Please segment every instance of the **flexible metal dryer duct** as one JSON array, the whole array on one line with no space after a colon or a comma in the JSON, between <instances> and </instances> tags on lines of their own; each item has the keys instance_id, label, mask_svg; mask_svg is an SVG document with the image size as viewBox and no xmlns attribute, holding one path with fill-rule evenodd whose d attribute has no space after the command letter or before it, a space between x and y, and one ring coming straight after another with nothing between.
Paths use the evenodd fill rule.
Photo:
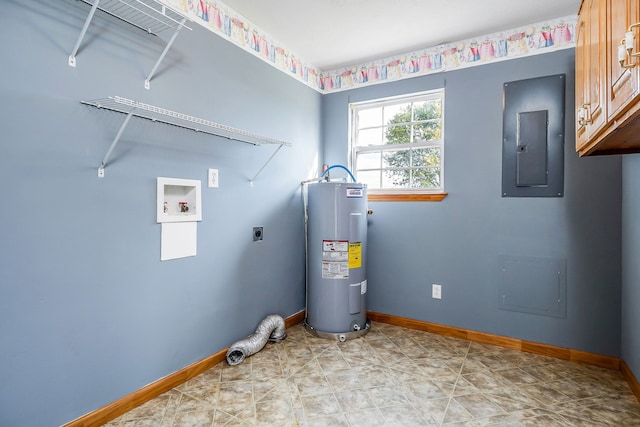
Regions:
<instances>
[{"instance_id":1,"label":"flexible metal dryer duct","mask_svg":"<svg viewBox=\"0 0 640 427\"><path fill-rule=\"evenodd\" d=\"M283 341L286 337L286 332L284 319L278 315L269 315L259 324L254 334L245 339L238 341L231 345L226 355L227 361L229 365L236 365L242 363L246 357L254 354L261 350L266 345L267 341L276 342Z\"/></svg>"}]
</instances>

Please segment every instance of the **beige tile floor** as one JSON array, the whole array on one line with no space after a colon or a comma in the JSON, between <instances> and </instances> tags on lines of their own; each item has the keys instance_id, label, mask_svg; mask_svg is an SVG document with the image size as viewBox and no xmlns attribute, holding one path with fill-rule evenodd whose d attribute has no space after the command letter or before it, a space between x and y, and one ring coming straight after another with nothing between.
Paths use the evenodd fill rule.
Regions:
<instances>
[{"instance_id":1,"label":"beige tile floor","mask_svg":"<svg viewBox=\"0 0 640 427\"><path fill-rule=\"evenodd\" d=\"M112 421L108 427L264 426L553 426L640 426L640 404L619 372L378 323L374 323L366 336L343 343L313 337L299 324L287 330L288 338L281 343L269 344L260 352L248 358L240 365L230 366L223 362L206 372Z\"/></svg>"}]
</instances>

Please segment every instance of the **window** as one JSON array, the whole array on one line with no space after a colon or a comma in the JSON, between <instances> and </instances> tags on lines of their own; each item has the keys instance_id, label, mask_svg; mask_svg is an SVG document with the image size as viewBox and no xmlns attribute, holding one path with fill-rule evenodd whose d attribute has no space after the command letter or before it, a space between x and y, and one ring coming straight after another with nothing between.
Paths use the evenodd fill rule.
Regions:
<instances>
[{"instance_id":1,"label":"window","mask_svg":"<svg viewBox=\"0 0 640 427\"><path fill-rule=\"evenodd\" d=\"M350 104L351 152L352 168L358 181L367 184L370 194L404 195L419 194L442 194L444 190L443 151L444 132L443 119L444 89L404 96Z\"/></svg>"}]
</instances>

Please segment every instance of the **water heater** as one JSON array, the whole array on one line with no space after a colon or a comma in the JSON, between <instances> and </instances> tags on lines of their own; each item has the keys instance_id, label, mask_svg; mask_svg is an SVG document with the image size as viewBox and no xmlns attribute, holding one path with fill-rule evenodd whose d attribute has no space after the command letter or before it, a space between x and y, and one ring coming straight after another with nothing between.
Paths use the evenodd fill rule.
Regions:
<instances>
[{"instance_id":1,"label":"water heater","mask_svg":"<svg viewBox=\"0 0 640 427\"><path fill-rule=\"evenodd\" d=\"M317 182L308 185L307 220L307 294L305 326L311 333L324 338L333 338L340 341L360 336L369 331L370 323L366 316L366 299L367 287L366 264L367 236L367 189L365 184L341 182Z\"/></svg>"}]
</instances>

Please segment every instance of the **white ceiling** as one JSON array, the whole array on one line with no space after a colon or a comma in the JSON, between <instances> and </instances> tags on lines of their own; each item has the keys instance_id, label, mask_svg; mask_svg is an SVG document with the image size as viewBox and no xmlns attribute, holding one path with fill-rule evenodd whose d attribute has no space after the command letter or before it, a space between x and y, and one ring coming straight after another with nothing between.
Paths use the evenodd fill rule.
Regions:
<instances>
[{"instance_id":1,"label":"white ceiling","mask_svg":"<svg viewBox=\"0 0 640 427\"><path fill-rule=\"evenodd\" d=\"M332 70L421 49L511 29L551 19L577 15L581 0L321 0L222 0L231 8L268 34L298 57L321 70Z\"/></svg>"}]
</instances>

